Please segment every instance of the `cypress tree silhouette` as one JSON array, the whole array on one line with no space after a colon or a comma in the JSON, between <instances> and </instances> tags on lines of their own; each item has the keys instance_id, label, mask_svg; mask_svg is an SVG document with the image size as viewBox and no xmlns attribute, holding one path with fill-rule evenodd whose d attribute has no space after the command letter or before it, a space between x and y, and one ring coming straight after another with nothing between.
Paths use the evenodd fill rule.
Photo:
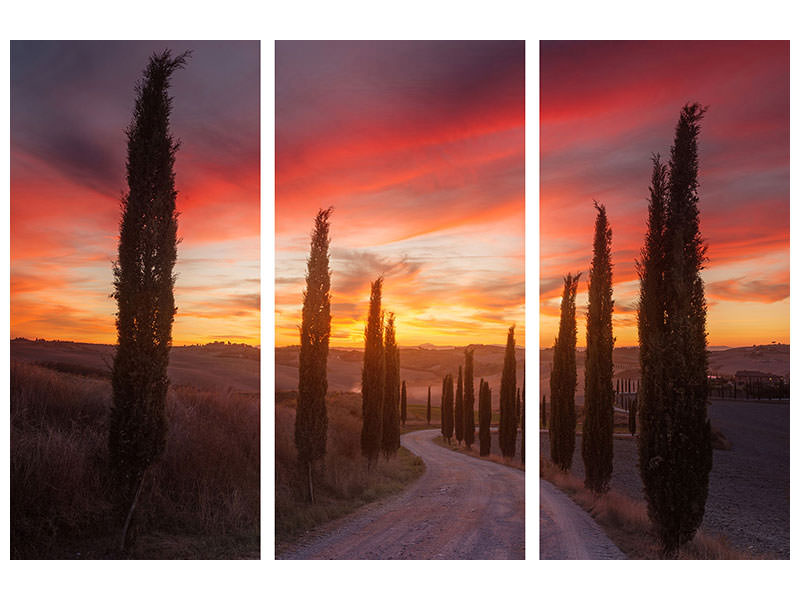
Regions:
<instances>
[{"instance_id":1,"label":"cypress tree silhouette","mask_svg":"<svg viewBox=\"0 0 800 600\"><path fill-rule=\"evenodd\" d=\"M488 383L481 379L479 390L479 427L480 455L485 456L490 454L491 444L491 434L490 430L491 424L491 393Z\"/></svg>"},{"instance_id":2,"label":"cypress tree silhouette","mask_svg":"<svg viewBox=\"0 0 800 600\"><path fill-rule=\"evenodd\" d=\"M370 305L367 323L365 330L365 343L364 362L362 372L362 416L361 447L362 455L368 460L368 466L373 465L379 454L382 440L382 416L385 387L385 359L383 345L383 314L381 310L382 276L377 278L371 285Z\"/></svg>"},{"instance_id":3,"label":"cypress tree silhouette","mask_svg":"<svg viewBox=\"0 0 800 600\"><path fill-rule=\"evenodd\" d=\"M455 432L455 436L458 446L464 438L464 417L463 394L463 386L462 367L459 366L457 383L455 397L454 428Z\"/></svg>"},{"instance_id":4,"label":"cypress tree silhouette","mask_svg":"<svg viewBox=\"0 0 800 600\"><path fill-rule=\"evenodd\" d=\"M453 380L452 373L445 376L443 383L443 398L442 402L443 410L443 415L442 419L443 427L443 436L450 444L453 435L454 423L454 401Z\"/></svg>"},{"instance_id":5,"label":"cypress tree silhouette","mask_svg":"<svg viewBox=\"0 0 800 600\"><path fill-rule=\"evenodd\" d=\"M547 429L547 423L546 400L546 395L542 395L541 412L541 426L543 429Z\"/></svg>"},{"instance_id":6,"label":"cypress tree silhouette","mask_svg":"<svg viewBox=\"0 0 800 600\"><path fill-rule=\"evenodd\" d=\"M303 299L299 369L298 394L295 427L295 444L298 454L298 460L301 470L306 472L307 477L309 502L314 502L312 471L313 462L322 458L326 453L327 430L328 422L326 406L327 382L327 363L329 344L331 316L330 311L329 231L329 218L332 208L318 211L312 236L310 253L307 263L306 288Z\"/></svg>"},{"instance_id":7,"label":"cypress tree silhouette","mask_svg":"<svg viewBox=\"0 0 800 600\"><path fill-rule=\"evenodd\" d=\"M127 130L127 176L128 192L123 198L117 261L114 265L114 296L118 309L116 315L117 345L112 368L112 405L109 424L109 455L116 515L123 527L122 548L127 544L129 528L147 468L162 454L166 441L167 424L165 406L169 382L167 373L173 320L176 311L173 291L174 279L173 270L177 255L177 222L174 160L179 144L171 135L169 124L172 101L168 94L171 74L184 66L190 53L186 52L173 58L169 49L151 56L136 89L137 94L132 120Z\"/></svg>"},{"instance_id":8,"label":"cypress tree silhouette","mask_svg":"<svg viewBox=\"0 0 800 600\"><path fill-rule=\"evenodd\" d=\"M585 468L585 486L596 494L607 492L613 468L613 425L614 419L613 360L612 356L614 343L612 324L613 301L612 296L611 230L608 221L605 207L594 202L597 213L594 238L592 263L589 275L589 302L587 318L585 378L585 414L582 439L582 455Z\"/></svg>"},{"instance_id":9,"label":"cypress tree silhouette","mask_svg":"<svg viewBox=\"0 0 800 600\"><path fill-rule=\"evenodd\" d=\"M402 382L401 399L401 419L404 427L407 420L407 396L406 383L405 381Z\"/></svg>"},{"instance_id":10,"label":"cypress tree silhouette","mask_svg":"<svg viewBox=\"0 0 800 600\"><path fill-rule=\"evenodd\" d=\"M525 465L525 406L526 402L525 393L525 381L523 377L522 398L521 402L520 421L521 445L520 449L520 453L521 463Z\"/></svg>"},{"instance_id":11,"label":"cypress tree silhouette","mask_svg":"<svg viewBox=\"0 0 800 600\"><path fill-rule=\"evenodd\" d=\"M516 382L516 368L514 328L513 324L509 329L507 337L500 391L500 413L499 440L502 456L507 457L514 457L516 449L517 424L515 398Z\"/></svg>"},{"instance_id":12,"label":"cypress tree silhouette","mask_svg":"<svg viewBox=\"0 0 800 600\"><path fill-rule=\"evenodd\" d=\"M396 342L395 317L394 313L389 313L386 323L384 335L385 379L382 418L382 438L381 449L386 459L396 454L400 446L400 420L399 407L400 401L399 392L400 366L399 349Z\"/></svg>"},{"instance_id":13,"label":"cypress tree silhouette","mask_svg":"<svg viewBox=\"0 0 800 600\"><path fill-rule=\"evenodd\" d=\"M711 431L706 409L708 364L706 332L706 304L700 272L706 259L706 248L699 232L697 139L705 109L696 103L683 106L676 128L670 158L668 179L657 157L654 161L647 235L639 264L640 278L639 325L641 367L642 371L639 444L640 468L650 514L665 557L674 558L682 544L692 539L703 518L712 461Z\"/></svg>"},{"instance_id":14,"label":"cypress tree silhouette","mask_svg":"<svg viewBox=\"0 0 800 600\"><path fill-rule=\"evenodd\" d=\"M551 395L550 426L550 451L552 460L562 471L568 471L571 467L575 444L575 435L576 423L574 398L577 381L577 373L575 353L576 343L575 299L580 273L575 276L568 274L564 279L564 290L562 296L558 337L555 342L553 364L550 381Z\"/></svg>"},{"instance_id":15,"label":"cypress tree silhouette","mask_svg":"<svg viewBox=\"0 0 800 600\"><path fill-rule=\"evenodd\" d=\"M464 439L466 447L469 449L474 442L474 405L475 401L474 396L474 348L465 348L464 391Z\"/></svg>"},{"instance_id":16,"label":"cypress tree silhouette","mask_svg":"<svg viewBox=\"0 0 800 600\"><path fill-rule=\"evenodd\" d=\"M430 425L431 421L431 386L428 386L427 407L427 411L426 415L427 419L427 424Z\"/></svg>"}]
</instances>

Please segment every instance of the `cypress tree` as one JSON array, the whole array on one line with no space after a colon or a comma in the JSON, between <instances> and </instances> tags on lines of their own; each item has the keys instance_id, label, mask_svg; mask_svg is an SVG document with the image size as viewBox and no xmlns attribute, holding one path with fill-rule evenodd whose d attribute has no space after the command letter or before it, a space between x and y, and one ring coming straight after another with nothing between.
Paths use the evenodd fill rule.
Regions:
<instances>
[{"instance_id":1,"label":"cypress tree","mask_svg":"<svg viewBox=\"0 0 800 600\"><path fill-rule=\"evenodd\" d=\"M447 376L444 376L442 382L442 390L440 404L440 428L443 439L449 439L446 431L445 402L446 392L446 382Z\"/></svg>"},{"instance_id":2,"label":"cypress tree","mask_svg":"<svg viewBox=\"0 0 800 600\"><path fill-rule=\"evenodd\" d=\"M382 436L381 449L384 456L387 460L392 456L396 454L400 446L400 431L399 396L398 392L400 367L399 360L399 349L396 342L395 317L394 313L389 313L384 331L384 359L385 363L384 394L382 417Z\"/></svg>"},{"instance_id":3,"label":"cypress tree","mask_svg":"<svg viewBox=\"0 0 800 600\"><path fill-rule=\"evenodd\" d=\"M329 232L329 219L331 208L318 211L312 236L310 254L307 262L306 289L303 297L298 392L295 427L295 440L300 468L307 476L309 501L314 503L312 473L312 463L325 455L328 421L325 401L327 392L327 365L331 318L330 309Z\"/></svg>"},{"instance_id":4,"label":"cypress tree","mask_svg":"<svg viewBox=\"0 0 800 600\"><path fill-rule=\"evenodd\" d=\"M445 376L443 384L443 419L443 435L449 444L453 436L454 424L454 401L453 380L452 373Z\"/></svg>"},{"instance_id":5,"label":"cypress tree","mask_svg":"<svg viewBox=\"0 0 800 600\"><path fill-rule=\"evenodd\" d=\"M631 435L636 435L636 430L637 414L638 400L634 399L629 409L628 418L629 432L630 430Z\"/></svg>"},{"instance_id":6,"label":"cypress tree","mask_svg":"<svg viewBox=\"0 0 800 600\"><path fill-rule=\"evenodd\" d=\"M509 329L507 337L500 391L500 415L499 438L501 452L504 457L514 457L516 450L517 422L515 401L516 379L516 368L514 326L512 325Z\"/></svg>"},{"instance_id":7,"label":"cypress tree","mask_svg":"<svg viewBox=\"0 0 800 600\"><path fill-rule=\"evenodd\" d=\"M428 386L427 407L427 411L426 415L427 419L427 424L430 425L431 421L431 388L432 387Z\"/></svg>"},{"instance_id":8,"label":"cypress tree","mask_svg":"<svg viewBox=\"0 0 800 600\"><path fill-rule=\"evenodd\" d=\"M136 89L137 95L131 122L127 130L127 192L121 202L122 213L118 249L118 259L114 265L114 293L118 310L116 314L117 343L112 370L112 405L109 424L109 457L116 515L123 526L123 548L146 470L162 453L165 447L167 427L165 405L169 382L167 373L173 320L176 311L173 292L174 280L173 270L177 255L177 222L174 162L179 143L171 136L169 124L172 101L168 94L171 74L185 65L189 52L173 58L169 50L151 56Z\"/></svg>"},{"instance_id":9,"label":"cypress tree","mask_svg":"<svg viewBox=\"0 0 800 600\"><path fill-rule=\"evenodd\" d=\"M551 395L550 428L550 451L553 462L564 471L568 471L571 467L575 444L575 435L576 423L574 397L577 383L577 375L575 351L577 334L575 316L575 299L580 273L573 277L570 273L565 277L561 305L560 320L558 336L555 342L553 365L550 381Z\"/></svg>"},{"instance_id":10,"label":"cypress tree","mask_svg":"<svg viewBox=\"0 0 800 600\"><path fill-rule=\"evenodd\" d=\"M517 387L516 394L516 399L515 410L517 422L519 422L521 415L521 398L520 389L521 388Z\"/></svg>"},{"instance_id":11,"label":"cypress tree","mask_svg":"<svg viewBox=\"0 0 800 600\"><path fill-rule=\"evenodd\" d=\"M362 454L367 460L370 466L374 463L380 453L382 438L382 417L385 388L385 360L383 344L383 314L381 310L382 277L378 277L371 285L370 305L367 323L365 330L365 345L364 360L362 372L362 417L361 448Z\"/></svg>"},{"instance_id":12,"label":"cypress tree","mask_svg":"<svg viewBox=\"0 0 800 600\"><path fill-rule=\"evenodd\" d=\"M546 430L547 427L547 423L546 400L546 395L542 395L541 414L541 427Z\"/></svg>"},{"instance_id":13,"label":"cypress tree","mask_svg":"<svg viewBox=\"0 0 800 600\"><path fill-rule=\"evenodd\" d=\"M712 461L711 432L706 408L708 363L706 332L706 304L700 272L706 259L706 248L699 232L697 139L705 109L697 104L686 104L681 111L670 156L668 178L656 156L654 163L648 221L648 231L640 262L640 296L639 315L640 359L642 373L639 442L640 468L650 514L665 557L675 557L681 545L692 539L703 518Z\"/></svg>"},{"instance_id":14,"label":"cypress tree","mask_svg":"<svg viewBox=\"0 0 800 600\"><path fill-rule=\"evenodd\" d=\"M454 427L457 444L459 445L464 438L464 414L463 391L463 386L462 367L459 366L455 398Z\"/></svg>"},{"instance_id":15,"label":"cypress tree","mask_svg":"<svg viewBox=\"0 0 800 600\"><path fill-rule=\"evenodd\" d=\"M589 302L587 318L585 382L585 416L582 439L582 455L585 468L585 486L598 495L607 492L613 468L613 425L614 419L613 360L612 356L614 341L612 326L613 301L612 296L611 230L608 221L605 207L594 202L597 213L595 225L593 256L589 277Z\"/></svg>"},{"instance_id":16,"label":"cypress tree","mask_svg":"<svg viewBox=\"0 0 800 600\"><path fill-rule=\"evenodd\" d=\"M406 383L405 381L402 382L401 399L401 419L404 427L407 420L407 398Z\"/></svg>"},{"instance_id":17,"label":"cypress tree","mask_svg":"<svg viewBox=\"0 0 800 600\"><path fill-rule=\"evenodd\" d=\"M479 427L480 455L483 456L490 454L491 444L491 434L490 430L492 414L491 411L491 392L489 388L488 383L481 379L479 390Z\"/></svg>"},{"instance_id":18,"label":"cypress tree","mask_svg":"<svg viewBox=\"0 0 800 600\"><path fill-rule=\"evenodd\" d=\"M465 348L464 388L464 439L466 447L469 449L474 442L474 405L475 401L474 394L474 348Z\"/></svg>"},{"instance_id":19,"label":"cypress tree","mask_svg":"<svg viewBox=\"0 0 800 600\"><path fill-rule=\"evenodd\" d=\"M523 378L522 398L521 402L520 421L521 444L520 453L521 463L525 465L525 406L526 402L525 391L525 383Z\"/></svg>"}]
</instances>

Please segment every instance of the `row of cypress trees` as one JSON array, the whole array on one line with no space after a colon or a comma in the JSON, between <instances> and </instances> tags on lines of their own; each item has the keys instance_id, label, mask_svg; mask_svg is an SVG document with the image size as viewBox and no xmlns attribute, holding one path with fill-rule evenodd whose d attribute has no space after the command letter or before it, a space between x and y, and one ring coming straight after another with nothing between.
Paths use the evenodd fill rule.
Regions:
<instances>
[{"instance_id":1,"label":"row of cypress trees","mask_svg":"<svg viewBox=\"0 0 800 600\"><path fill-rule=\"evenodd\" d=\"M361 451L370 466L374 463L381 451L386 459L396 454L400 446L400 422L406 420L406 391L405 382L400 382L400 365L399 348L396 341L395 318L394 313L389 313L384 326L384 314L381 308L381 300L383 279L379 276L371 285L370 305L365 333L365 348L362 372L362 416Z\"/></svg>"},{"instance_id":2,"label":"row of cypress trees","mask_svg":"<svg viewBox=\"0 0 800 600\"><path fill-rule=\"evenodd\" d=\"M700 272L706 260L706 247L699 232L697 139L705 109L696 103L683 106L676 128L668 166L656 154L653 159L645 243L636 266L640 282L640 295L637 310L641 376L641 382L632 411L639 410L640 432L638 439L639 465L650 517L665 557L675 557L681 545L692 539L703 517L712 461L710 423L706 412L708 362L706 332L706 304ZM613 446L613 352L610 244L611 232L604 207L595 203L597 209L592 266L590 273L587 327L585 418L582 443L586 487L600 494L607 491L612 470ZM550 437L551 458L562 470L570 469L575 445L576 332L575 299L580 274L565 276L558 336L555 342L551 386ZM635 433L637 415L631 414L630 430Z\"/></svg>"}]
</instances>

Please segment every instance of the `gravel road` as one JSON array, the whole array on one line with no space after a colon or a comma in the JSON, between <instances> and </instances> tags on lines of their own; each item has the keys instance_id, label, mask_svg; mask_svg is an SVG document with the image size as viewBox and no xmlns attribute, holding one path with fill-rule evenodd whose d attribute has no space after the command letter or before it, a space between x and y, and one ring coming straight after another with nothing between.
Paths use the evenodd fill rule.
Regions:
<instances>
[{"instance_id":1,"label":"gravel road","mask_svg":"<svg viewBox=\"0 0 800 600\"><path fill-rule=\"evenodd\" d=\"M540 480L540 559L625 559L626 557L606 535L601 528L586 511L572 501L569 497L547 481Z\"/></svg>"},{"instance_id":2,"label":"gravel road","mask_svg":"<svg viewBox=\"0 0 800 600\"><path fill-rule=\"evenodd\" d=\"M714 450L712 469L703 527L708 532L724 536L737 548L769 557L789 558L789 403L775 404L716 400L708 407L712 425L721 431L733 445L731 451ZM638 470L638 452L635 438L614 438L614 468L610 486L644 503L644 493ZM578 435L571 472L579 478L584 477L580 445L582 439ZM550 458L547 432L540 435L540 455Z\"/></svg>"},{"instance_id":3,"label":"gravel road","mask_svg":"<svg viewBox=\"0 0 800 600\"><path fill-rule=\"evenodd\" d=\"M351 515L327 525L301 539L294 547L276 558L283 559L525 559L524 471L487 461L472 458L436 445L432 440L439 435L438 430L423 430L405 434L401 439L402 445L424 460L426 467L425 473L404 492L397 496L362 508Z\"/></svg>"}]
</instances>

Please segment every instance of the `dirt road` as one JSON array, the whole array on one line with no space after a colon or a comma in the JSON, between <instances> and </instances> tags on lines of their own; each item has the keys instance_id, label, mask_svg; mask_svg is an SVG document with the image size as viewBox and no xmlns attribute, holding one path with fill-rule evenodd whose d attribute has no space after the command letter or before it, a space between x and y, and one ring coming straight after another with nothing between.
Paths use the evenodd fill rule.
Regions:
<instances>
[{"instance_id":1,"label":"dirt road","mask_svg":"<svg viewBox=\"0 0 800 600\"><path fill-rule=\"evenodd\" d=\"M540 479L540 559L625 559L625 556L605 534L597 523L565 494L546 481Z\"/></svg>"},{"instance_id":2,"label":"dirt road","mask_svg":"<svg viewBox=\"0 0 800 600\"><path fill-rule=\"evenodd\" d=\"M525 534L524 519L524 471L491 462L472 458L436 445L432 440L440 433L436 430L424 430L405 434L401 439L402 445L425 461L426 470L420 479L400 495L377 504L368 506L305 537L294 548L277 557L281 559L523 559Z\"/></svg>"}]
</instances>

